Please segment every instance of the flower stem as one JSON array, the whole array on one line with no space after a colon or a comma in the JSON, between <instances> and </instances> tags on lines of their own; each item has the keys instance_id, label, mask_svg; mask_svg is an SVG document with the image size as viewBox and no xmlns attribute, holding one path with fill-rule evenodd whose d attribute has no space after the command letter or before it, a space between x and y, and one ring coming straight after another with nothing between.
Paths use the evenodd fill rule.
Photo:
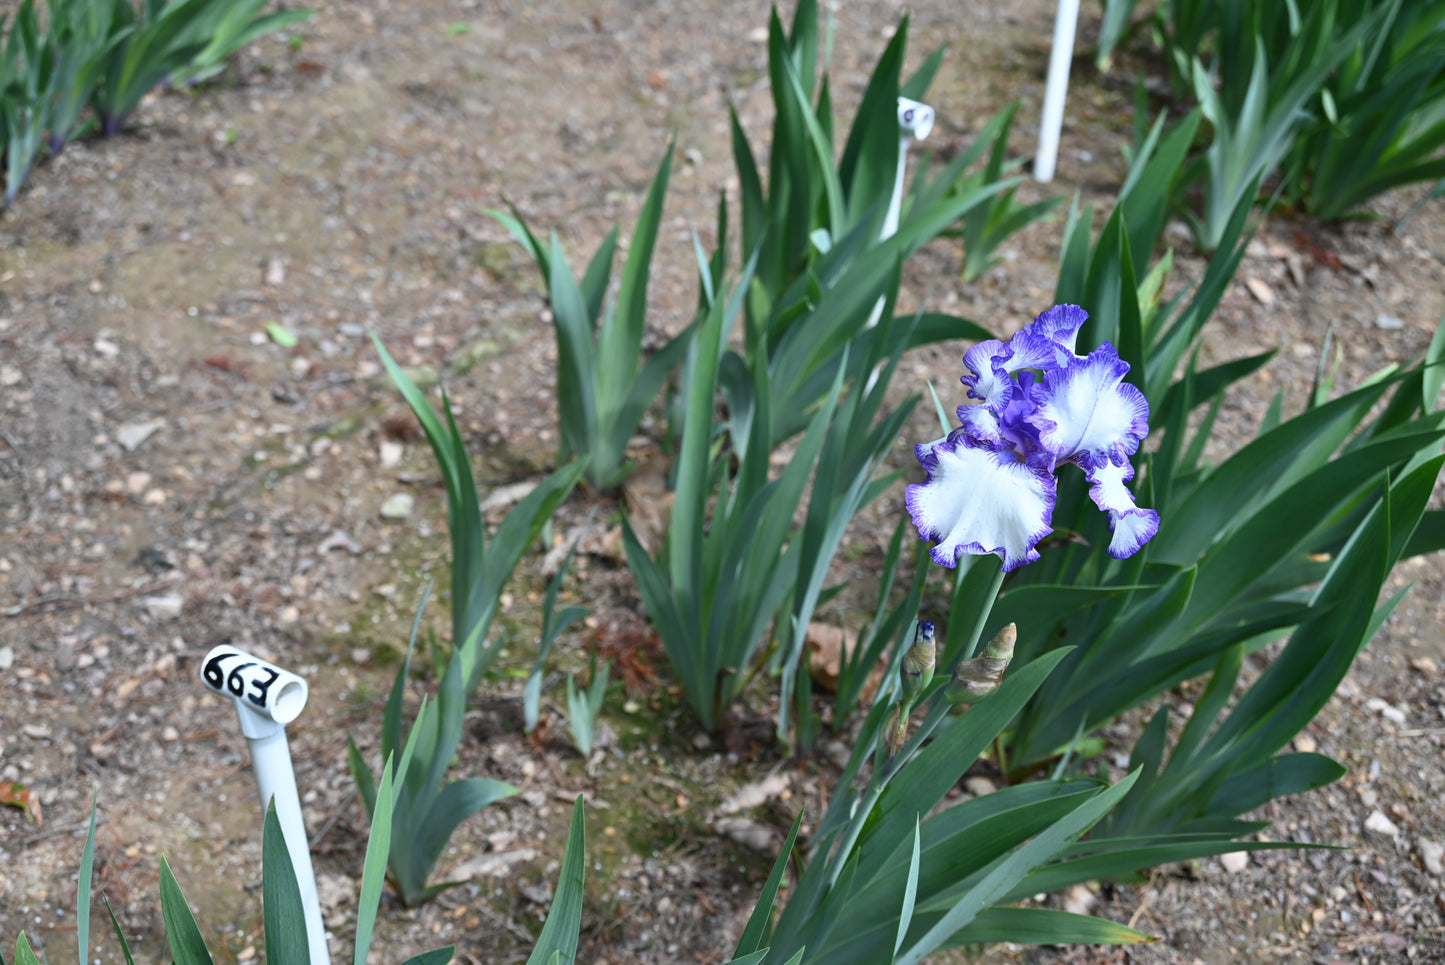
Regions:
<instances>
[{"instance_id":1,"label":"flower stem","mask_svg":"<svg viewBox=\"0 0 1445 965\"><path fill-rule=\"evenodd\" d=\"M924 743L942 723L952 707L942 696L952 673L950 668L948 674L939 674L931 688L931 694L927 699L931 704L927 717L898 754L890 756L875 768L867 790L854 811L836 849L833 853L828 873L828 889L834 886L848 861L869 816L887 786L916 755ZM974 655L1003 581L1004 575L1001 567L994 580L985 606L981 607L966 643L957 656Z\"/></svg>"}]
</instances>

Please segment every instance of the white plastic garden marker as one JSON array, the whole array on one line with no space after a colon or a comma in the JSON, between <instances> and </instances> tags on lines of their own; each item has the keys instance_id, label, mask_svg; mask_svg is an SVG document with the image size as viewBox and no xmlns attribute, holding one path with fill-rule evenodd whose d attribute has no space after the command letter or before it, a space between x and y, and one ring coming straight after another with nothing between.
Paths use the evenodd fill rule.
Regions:
<instances>
[{"instance_id":1,"label":"white plastic garden marker","mask_svg":"<svg viewBox=\"0 0 1445 965\"><path fill-rule=\"evenodd\" d=\"M931 131L935 117L934 109L925 104L901 96L897 100L897 113L900 130L899 137L899 153L894 187L879 240L884 242L896 233L899 225L906 169L907 151L912 140L923 141ZM864 328L873 329L880 319L886 299L880 296ZM879 375L881 366L874 369L865 388L865 393L872 389Z\"/></svg>"},{"instance_id":2,"label":"white plastic garden marker","mask_svg":"<svg viewBox=\"0 0 1445 965\"><path fill-rule=\"evenodd\" d=\"M931 131L935 118L934 110L928 105L900 96L897 103L900 130L899 141L899 157L893 191L880 240L886 240L896 233L900 219L902 195L904 186L907 151L912 140L923 141Z\"/></svg>"},{"instance_id":3,"label":"white plastic garden marker","mask_svg":"<svg viewBox=\"0 0 1445 965\"><path fill-rule=\"evenodd\" d=\"M879 241L885 241L896 233L899 225L906 170L907 153L911 140L925 140L931 131L935 118L935 110L928 105L901 96L897 100L897 113L900 130L899 137L899 154L893 190ZM874 328L880 319L886 300L880 296L866 324L865 329ZM871 389L879 373L875 369L866 388Z\"/></svg>"},{"instance_id":4,"label":"white plastic garden marker","mask_svg":"<svg viewBox=\"0 0 1445 965\"><path fill-rule=\"evenodd\" d=\"M1079 0L1060 0L1057 10L1054 34L1033 174L1036 181L1046 184L1053 179L1055 171L1079 8Z\"/></svg>"},{"instance_id":5,"label":"white plastic garden marker","mask_svg":"<svg viewBox=\"0 0 1445 965\"><path fill-rule=\"evenodd\" d=\"M234 647L223 644L210 650L202 664L201 677L206 688L233 701L242 733L247 739L263 809L273 802L298 882L308 936L310 965L329 965L329 955L285 726L299 716L306 703L309 691L306 680Z\"/></svg>"}]
</instances>

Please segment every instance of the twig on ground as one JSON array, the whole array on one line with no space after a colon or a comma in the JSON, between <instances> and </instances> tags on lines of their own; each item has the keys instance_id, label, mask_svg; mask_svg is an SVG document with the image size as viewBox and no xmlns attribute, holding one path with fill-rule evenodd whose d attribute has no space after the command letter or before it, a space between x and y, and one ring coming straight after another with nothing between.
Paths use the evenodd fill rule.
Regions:
<instances>
[{"instance_id":1,"label":"twig on ground","mask_svg":"<svg viewBox=\"0 0 1445 965\"><path fill-rule=\"evenodd\" d=\"M75 594L59 593L43 595L29 602L15 605L0 611L0 616L15 617L24 615L30 611L50 606L58 609L76 606L87 606L115 602L143 594L156 592L169 587L175 583L175 579L165 579L124 590L105 596L89 598Z\"/></svg>"},{"instance_id":2,"label":"twig on ground","mask_svg":"<svg viewBox=\"0 0 1445 965\"><path fill-rule=\"evenodd\" d=\"M31 835L22 840L20 848L24 849L42 840L74 832L88 832L91 821L87 820L50 828ZM98 816L96 822L98 827L104 822Z\"/></svg>"}]
</instances>

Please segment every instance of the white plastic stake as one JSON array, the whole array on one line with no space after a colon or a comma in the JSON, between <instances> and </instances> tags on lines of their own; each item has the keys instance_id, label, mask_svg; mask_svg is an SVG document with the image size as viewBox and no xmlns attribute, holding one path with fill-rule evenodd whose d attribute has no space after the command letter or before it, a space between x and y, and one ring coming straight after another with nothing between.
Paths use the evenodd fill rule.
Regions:
<instances>
[{"instance_id":1,"label":"white plastic stake","mask_svg":"<svg viewBox=\"0 0 1445 965\"><path fill-rule=\"evenodd\" d=\"M1060 0L1057 10L1055 28L1033 174L1036 182L1049 183L1054 176L1073 51L1080 0Z\"/></svg>"},{"instance_id":2,"label":"white plastic stake","mask_svg":"<svg viewBox=\"0 0 1445 965\"><path fill-rule=\"evenodd\" d=\"M912 140L923 141L931 131L935 118L934 110L928 105L900 96L897 100L898 121L900 129L899 140L899 153L894 187L879 240L884 241L896 234L900 222L902 194L905 182L907 151ZM887 299L879 297L865 326L865 330L875 327L880 319ZM880 373L881 365L873 370L864 389L865 393L872 389Z\"/></svg>"},{"instance_id":3,"label":"white plastic stake","mask_svg":"<svg viewBox=\"0 0 1445 965\"><path fill-rule=\"evenodd\" d=\"M935 118L934 110L928 105L900 96L897 101L899 129L899 154L894 187L879 240L887 240L896 233L900 221L902 194L904 189L908 146L912 140L923 141L931 131ZM886 300L880 297L864 329L870 329L878 324Z\"/></svg>"},{"instance_id":4,"label":"white plastic stake","mask_svg":"<svg viewBox=\"0 0 1445 965\"><path fill-rule=\"evenodd\" d=\"M310 965L329 965L329 954L285 726L299 716L307 700L309 689L304 679L234 647L221 644L210 651L202 663L201 680L208 689L234 702L241 732L247 739L263 810L273 802L298 883L308 935Z\"/></svg>"}]
</instances>

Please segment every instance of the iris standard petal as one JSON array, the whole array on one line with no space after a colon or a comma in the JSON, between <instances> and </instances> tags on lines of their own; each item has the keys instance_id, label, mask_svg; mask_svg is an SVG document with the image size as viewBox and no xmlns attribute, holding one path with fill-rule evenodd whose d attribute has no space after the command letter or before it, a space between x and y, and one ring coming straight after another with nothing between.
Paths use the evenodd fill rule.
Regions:
<instances>
[{"instance_id":1,"label":"iris standard petal","mask_svg":"<svg viewBox=\"0 0 1445 965\"><path fill-rule=\"evenodd\" d=\"M1105 343L1087 357L1064 367L1046 372L1042 385L1035 390L1036 410L1030 420L1038 430L1040 443L1055 461L1073 461L1088 469L1110 462L1121 463L1134 453L1148 430L1148 404L1142 392L1122 380L1129 368L1111 344Z\"/></svg>"},{"instance_id":2,"label":"iris standard petal","mask_svg":"<svg viewBox=\"0 0 1445 965\"><path fill-rule=\"evenodd\" d=\"M995 338L977 343L968 349L962 360L971 373L961 377L960 381L968 388L968 396L990 406L1001 407L1009 402L1014 386L1001 362L1009 356L1009 350L1005 343Z\"/></svg>"},{"instance_id":3,"label":"iris standard petal","mask_svg":"<svg viewBox=\"0 0 1445 965\"><path fill-rule=\"evenodd\" d=\"M1079 330L1088 318L1088 313L1079 306L1070 304L1056 305L1037 316L1031 324L1019 333L1032 332L1056 343L1070 355L1076 355L1076 341Z\"/></svg>"},{"instance_id":4,"label":"iris standard petal","mask_svg":"<svg viewBox=\"0 0 1445 965\"><path fill-rule=\"evenodd\" d=\"M1010 353L1004 364L1010 374L1034 368L1046 372L1069 364L1078 359L1075 348L1078 331L1089 316L1083 309L1073 305L1058 305L1036 317L1034 321L1015 334L1006 345Z\"/></svg>"},{"instance_id":5,"label":"iris standard petal","mask_svg":"<svg viewBox=\"0 0 1445 965\"><path fill-rule=\"evenodd\" d=\"M922 538L935 544L929 552L938 564L953 568L961 555L997 553L1002 559L1005 572L1039 558L1034 545L1051 532L1050 520L1057 496L1053 475L1022 463L1013 452L994 452L969 446L958 434L933 447L927 460L921 460L929 473L928 483L907 486L906 505Z\"/></svg>"}]
</instances>

